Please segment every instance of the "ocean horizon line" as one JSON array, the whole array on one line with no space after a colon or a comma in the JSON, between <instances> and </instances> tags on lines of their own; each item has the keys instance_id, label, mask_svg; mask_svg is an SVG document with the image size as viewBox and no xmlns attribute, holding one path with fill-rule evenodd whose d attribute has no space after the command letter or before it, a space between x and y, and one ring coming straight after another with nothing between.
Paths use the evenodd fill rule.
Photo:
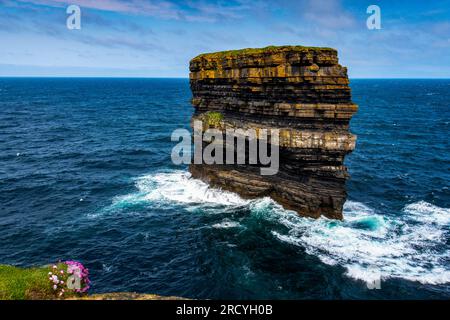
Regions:
<instances>
[{"instance_id":1,"label":"ocean horizon line","mask_svg":"<svg viewBox=\"0 0 450 320\"><path fill-rule=\"evenodd\" d=\"M28 76L16 75L13 76L7 75L8 76L0 75L0 79L25 78L37 78L60 79L189 79L189 77L143 77L123 76L117 77L119 76L36 76L32 75ZM350 77L349 80L450 80L450 77L446 78L434 77L423 78L409 77Z\"/></svg>"}]
</instances>

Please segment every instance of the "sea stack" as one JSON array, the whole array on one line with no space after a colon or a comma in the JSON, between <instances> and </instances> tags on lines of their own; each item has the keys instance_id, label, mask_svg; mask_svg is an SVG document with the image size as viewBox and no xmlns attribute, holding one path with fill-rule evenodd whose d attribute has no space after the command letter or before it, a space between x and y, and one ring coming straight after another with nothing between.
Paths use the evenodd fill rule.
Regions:
<instances>
[{"instance_id":1,"label":"sea stack","mask_svg":"<svg viewBox=\"0 0 450 320\"><path fill-rule=\"evenodd\" d=\"M336 49L298 46L265 47L267 48L238 50L201 54L190 61L190 82L195 110L192 120L204 120L207 114L221 115L203 125L203 130L213 127L226 133L226 128L263 130L279 129L279 169L276 175L261 175L257 164L190 164L190 171L193 177L203 180L213 186L235 192L246 198L269 196L288 209L294 210L301 215L316 218L323 216L333 219L343 219L342 210L346 197L345 182L348 177L347 169L344 165L344 157L355 148L356 137L349 132L349 121L358 108L352 101L346 68L339 64Z\"/></svg>"}]
</instances>

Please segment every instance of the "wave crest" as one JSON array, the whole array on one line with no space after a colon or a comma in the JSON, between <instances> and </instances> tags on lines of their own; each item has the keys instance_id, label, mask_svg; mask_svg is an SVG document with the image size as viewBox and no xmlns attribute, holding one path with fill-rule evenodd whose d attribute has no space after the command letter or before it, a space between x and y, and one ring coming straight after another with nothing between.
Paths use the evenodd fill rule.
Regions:
<instances>
[{"instance_id":1,"label":"wave crest","mask_svg":"<svg viewBox=\"0 0 450 320\"><path fill-rule=\"evenodd\" d=\"M438 207L424 201L417 202L405 206L401 213L394 215L381 214L362 203L348 200L344 206L344 221L329 220L325 218L315 219L301 217L294 212L286 210L268 197L251 201L243 199L236 194L209 187L206 183L192 178L187 171L173 171L142 176L134 181L138 192L115 198L111 207L115 208L145 203L158 204L165 207L170 203L183 205L188 209L202 207L212 208L215 213L223 213L223 206L247 206L253 218L261 220L269 220L286 227L287 232L272 231L273 236L280 241L303 247L307 253L318 257L323 263L344 266L349 277L366 281L373 281L375 276L385 279L392 278L401 278L426 284L441 284L450 282L450 256L446 242L449 235L450 209ZM237 222L226 219L211 226L218 229L240 227Z\"/></svg>"},{"instance_id":2,"label":"wave crest","mask_svg":"<svg viewBox=\"0 0 450 320\"><path fill-rule=\"evenodd\" d=\"M117 206L131 205L142 202L163 203L168 201L185 204L206 204L225 206L237 206L249 203L234 193L212 188L207 184L199 180L191 178L190 173L183 171L166 172L147 175L140 177L135 180L135 185L139 192L115 198L113 205Z\"/></svg>"},{"instance_id":3,"label":"wave crest","mask_svg":"<svg viewBox=\"0 0 450 320\"><path fill-rule=\"evenodd\" d=\"M290 228L287 234L281 234L274 231L273 235L281 241L304 247L307 253L317 256L324 263L334 265L339 264L346 268L349 277L366 281L373 281L375 275L379 275L381 279L396 278L401 278L426 284L442 284L450 282L450 271L447 267L449 263L449 253L446 243L448 232L446 228L450 214L450 209L438 207L423 201L408 205L402 210L402 214L394 217L378 214L372 209L359 202L347 201L344 207L344 221L334 221L323 218L315 220L296 217L293 213L286 212L278 212L281 223Z\"/></svg>"}]
</instances>

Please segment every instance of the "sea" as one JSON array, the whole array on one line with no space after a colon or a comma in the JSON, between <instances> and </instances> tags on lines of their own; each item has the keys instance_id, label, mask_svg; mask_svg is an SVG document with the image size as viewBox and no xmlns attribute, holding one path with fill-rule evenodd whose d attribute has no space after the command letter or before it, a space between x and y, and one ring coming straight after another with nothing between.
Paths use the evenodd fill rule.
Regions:
<instances>
[{"instance_id":1,"label":"sea","mask_svg":"<svg viewBox=\"0 0 450 320\"><path fill-rule=\"evenodd\" d=\"M78 260L89 269L92 282L91 293L129 291L201 299L450 299L450 79L351 79L353 101L360 106L351 123L351 131L357 135L356 150L345 159L351 176L347 183L348 199L344 204L344 221L305 218L285 209L269 198L246 200L236 194L215 189L200 181L191 178L186 165L173 165L170 152L177 142L170 141L174 129L188 128L193 111L188 79L88 78L0 78L0 263L26 267L45 265L56 261Z\"/></svg>"}]
</instances>

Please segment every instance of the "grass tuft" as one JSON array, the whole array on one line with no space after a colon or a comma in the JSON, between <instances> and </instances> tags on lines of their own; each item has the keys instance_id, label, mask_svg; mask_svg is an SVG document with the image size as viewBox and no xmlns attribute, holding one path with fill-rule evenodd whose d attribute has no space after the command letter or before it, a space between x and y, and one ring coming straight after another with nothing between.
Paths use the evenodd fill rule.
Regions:
<instances>
[{"instance_id":1,"label":"grass tuft","mask_svg":"<svg viewBox=\"0 0 450 320\"><path fill-rule=\"evenodd\" d=\"M55 269L51 265L39 267L23 268L6 265L0 265L0 300L47 300L71 298L84 296L84 294L79 293L69 290L65 290L64 296L59 296L53 288L53 284L48 277L50 277L49 272L54 272L57 270L64 270L65 275L58 273L60 279L62 279L67 285L67 265L64 263L57 263Z\"/></svg>"},{"instance_id":2,"label":"grass tuft","mask_svg":"<svg viewBox=\"0 0 450 320\"><path fill-rule=\"evenodd\" d=\"M215 128L219 127L224 117L220 112L209 111L209 112L204 113L201 118L201 119L207 126L208 127L215 127Z\"/></svg>"},{"instance_id":3,"label":"grass tuft","mask_svg":"<svg viewBox=\"0 0 450 320\"><path fill-rule=\"evenodd\" d=\"M36 299L50 299L54 298L54 294L49 283L48 277L49 267L44 267L28 268L24 269L6 265L0 265L0 300L13 300Z\"/></svg>"}]
</instances>

